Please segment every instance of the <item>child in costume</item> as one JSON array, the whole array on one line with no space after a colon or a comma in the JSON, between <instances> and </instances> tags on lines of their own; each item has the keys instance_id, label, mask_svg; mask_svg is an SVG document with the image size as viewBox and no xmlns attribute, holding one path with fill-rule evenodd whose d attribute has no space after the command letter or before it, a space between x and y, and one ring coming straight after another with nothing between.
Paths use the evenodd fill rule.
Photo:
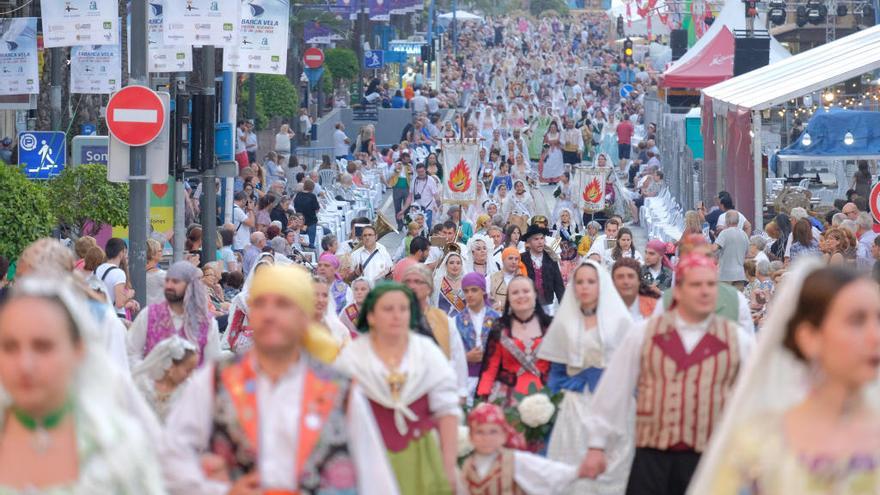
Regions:
<instances>
[{"instance_id":1,"label":"child in costume","mask_svg":"<svg viewBox=\"0 0 880 495\"><path fill-rule=\"evenodd\" d=\"M525 441L506 420L503 411L499 406L489 403L481 403L469 413L467 419L470 437L474 450L463 463L461 473L465 493L471 495L511 495L532 494L551 495L561 493L577 478L577 467L549 460L543 457L524 451L515 449L525 448Z\"/></svg>"}]
</instances>

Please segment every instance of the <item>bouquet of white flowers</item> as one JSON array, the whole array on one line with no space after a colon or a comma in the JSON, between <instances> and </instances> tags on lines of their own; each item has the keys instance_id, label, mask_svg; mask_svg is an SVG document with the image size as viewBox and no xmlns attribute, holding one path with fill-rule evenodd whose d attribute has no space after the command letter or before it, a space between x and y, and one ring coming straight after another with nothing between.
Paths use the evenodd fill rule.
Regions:
<instances>
[{"instance_id":1,"label":"bouquet of white flowers","mask_svg":"<svg viewBox=\"0 0 880 495\"><path fill-rule=\"evenodd\" d=\"M523 424L531 428L537 428L547 424L553 418L556 408L549 396L543 393L537 393L526 397L518 404L517 409L521 420Z\"/></svg>"}]
</instances>

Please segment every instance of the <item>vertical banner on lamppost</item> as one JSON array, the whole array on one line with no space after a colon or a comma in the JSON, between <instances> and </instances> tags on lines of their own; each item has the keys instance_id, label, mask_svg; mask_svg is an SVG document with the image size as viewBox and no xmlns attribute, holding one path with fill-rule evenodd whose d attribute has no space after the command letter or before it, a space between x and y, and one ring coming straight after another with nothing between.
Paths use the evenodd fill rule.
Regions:
<instances>
[{"instance_id":1,"label":"vertical banner on lamppost","mask_svg":"<svg viewBox=\"0 0 880 495\"><path fill-rule=\"evenodd\" d=\"M114 45L99 45L77 46L71 48L70 72L70 92L85 94L111 94L121 89L121 47L118 43Z\"/></svg>"},{"instance_id":2,"label":"vertical banner on lamppost","mask_svg":"<svg viewBox=\"0 0 880 495\"><path fill-rule=\"evenodd\" d=\"M469 204L477 199L476 188L479 178L479 156L480 144L471 141L461 142L442 142L443 169L446 173L446 178L442 183L442 202L449 204Z\"/></svg>"},{"instance_id":3,"label":"vertical banner on lamppost","mask_svg":"<svg viewBox=\"0 0 880 495\"><path fill-rule=\"evenodd\" d=\"M249 0L241 0L239 28L239 41L236 47L224 49L223 70L232 72L247 73L286 74L290 9L288 0L268 0L258 4Z\"/></svg>"},{"instance_id":4,"label":"vertical banner on lamppost","mask_svg":"<svg viewBox=\"0 0 880 495\"><path fill-rule=\"evenodd\" d=\"M238 28L240 20L239 9L240 0L166 0L164 4L164 41L167 46L204 46L208 45L219 46L235 46L238 42Z\"/></svg>"},{"instance_id":5,"label":"vertical banner on lamppost","mask_svg":"<svg viewBox=\"0 0 880 495\"><path fill-rule=\"evenodd\" d=\"M113 0L51 0L41 2L43 41L46 48L70 46L104 44L119 44L119 27L117 2Z\"/></svg>"},{"instance_id":6,"label":"vertical banner on lamppost","mask_svg":"<svg viewBox=\"0 0 880 495\"><path fill-rule=\"evenodd\" d=\"M7 18L0 20L0 37L5 42L0 45L0 95L39 94L38 64L36 31L37 27L37 18Z\"/></svg>"},{"instance_id":7,"label":"vertical banner on lamppost","mask_svg":"<svg viewBox=\"0 0 880 495\"><path fill-rule=\"evenodd\" d=\"M148 53L147 66L148 72L192 72L192 47L183 45L174 46L166 44L164 37L165 2L150 2L148 16Z\"/></svg>"},{"instance_id":8,"label":"vertical banner on lamppost","mask_svg":"<svg viewBox=\"0 0 880 495\"><path fill-rule=\"evenodd\" d=\"M390 15L387 3L387 0L368 0L369 12L369 17L371 21L386 22L390 21Z\"/></svg>"}]
</instances>

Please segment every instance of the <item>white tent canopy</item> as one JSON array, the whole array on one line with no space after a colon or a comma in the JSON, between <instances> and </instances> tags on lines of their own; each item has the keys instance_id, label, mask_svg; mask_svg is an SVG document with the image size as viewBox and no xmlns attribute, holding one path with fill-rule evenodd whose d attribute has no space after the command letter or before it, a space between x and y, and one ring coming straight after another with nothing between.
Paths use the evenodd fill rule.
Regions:
<instances>
[{"instance_id":1,"label":"white tent canopy","mask_svg":"<svg viewBox=\"0 0 880 495\"><path fill-rule=\"evenodd\" d=\"M462 10L458 10L455 14L455 18L460 21L479 20L484 20L481 16ZM441 19L452 20L453 18L453 12L450 12L437 16Z\"/></svg>"},{"instance_id":2,"label":"white tent canopy","mask_svg":"<svg viewBox=\"0 0 880 495\"><path fill-rule=\"evenodd\" d=\"M745 3L740 0L727 0L713 23L700 39L666 70L670 71L688 61L698 54L719 32L725 25L732 32L736 30L742 30L746 29L745 14ZM791 56L787 50L771 36L769 64ZM765 25L764 13L760 13L754 22L755 26L761 26Z\"/></svg>"},{"instance_id":3,"label":"white tent canopy","mask_svg":"<svg viewBox=\"0 0 880 495\"><path fill-rule=\"evenodd\" d=\"M763 110L847 80L873 70L880 69L880 26L875 26L834 41L717 84L704 89L702 93L712 99L713 110L716 115L722 115L735 108Z\"/></svg>"}]
</instances>

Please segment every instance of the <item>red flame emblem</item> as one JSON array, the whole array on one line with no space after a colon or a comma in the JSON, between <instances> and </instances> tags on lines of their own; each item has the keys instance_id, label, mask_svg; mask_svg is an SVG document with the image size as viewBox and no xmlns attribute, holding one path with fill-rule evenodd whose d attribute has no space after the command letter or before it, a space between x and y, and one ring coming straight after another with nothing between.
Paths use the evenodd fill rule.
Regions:
<instances>
[{"instance_id":1,"label":"red flame emblem","mask_svg":"<svg viewBox=\"0 0 880 495\"><path fill-rule=\"evenodd\" d=\"M601 185L598 179L594 178L584 189L582 196L585 202L590 203L597 203L601 200L602 196L602 192Z\"/></svg>"},{"instance_id":2,"label":"red flame emblem","mask_svg":"<svg viewBox=\"0 0 880 495\"><path fill-rule=\"evenodd\" d=\"M468 191L471 186L471 170L464 159L462 158L449 174L449 178L447 184L451 192L462 193Z\"/></svg>"}]
</instances>

